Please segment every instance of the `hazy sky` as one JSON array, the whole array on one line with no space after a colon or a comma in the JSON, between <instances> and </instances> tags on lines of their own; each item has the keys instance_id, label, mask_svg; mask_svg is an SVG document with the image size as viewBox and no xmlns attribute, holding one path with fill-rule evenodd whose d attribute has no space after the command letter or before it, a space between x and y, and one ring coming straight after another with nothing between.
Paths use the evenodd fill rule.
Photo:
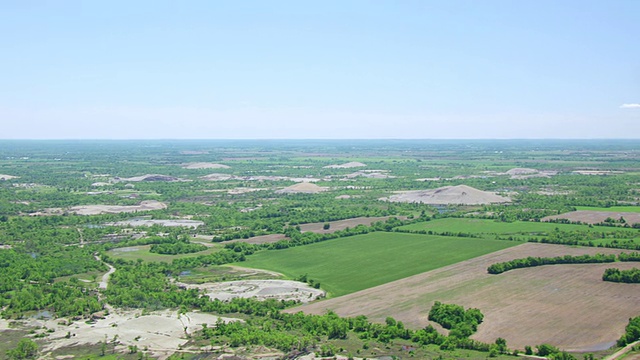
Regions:
<instances>
[{"instance_id":1,"label":"hazy sky","mask_svg":"<svg viewBox=\"0 0 640 360\"><path fill-rule=\"evenodd\" d=\"M640 138L640 1L496 0L476 1L348 1L90 1L0 0L0 139L35 138L135 138L535 138Z\"/></svg>"}]
</instances>

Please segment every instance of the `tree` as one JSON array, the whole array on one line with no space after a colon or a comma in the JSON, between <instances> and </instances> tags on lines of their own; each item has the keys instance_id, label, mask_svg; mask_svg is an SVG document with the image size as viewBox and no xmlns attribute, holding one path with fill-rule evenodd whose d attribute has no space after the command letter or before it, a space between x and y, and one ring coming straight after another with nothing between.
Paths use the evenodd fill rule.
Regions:
<instances>
[{"instance_id":1,"label":"tree","mask_svg":"<svg viewBox=\"0 0 640 360\"><path fill-rule=\"evenodd\" d=\"M28 359L35 358L38 350L38 345L31 339L24 338L20 340L16 348L11 350L7 351L7 357L10 359Z\"/></svg>"}]
</instances>

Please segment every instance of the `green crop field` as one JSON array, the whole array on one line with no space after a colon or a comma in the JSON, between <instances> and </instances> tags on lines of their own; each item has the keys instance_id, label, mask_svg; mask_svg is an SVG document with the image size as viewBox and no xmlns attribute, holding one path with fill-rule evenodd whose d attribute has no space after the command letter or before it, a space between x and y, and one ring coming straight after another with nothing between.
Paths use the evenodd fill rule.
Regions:
<instances>
[{"instance_id":1,"label":"green crop field","mask_svg":"<svg viewBox=\"0 0 640 360\"><path fill-rule=\"evenodd\" d=\"M576 209L579 210L601 211L606 212L629 212L640 213L640 206L624 206L602 207L596 207L580 206L576 206Z\"/></svg>"},{"instance_id":2,"label":"green crop field","mask_svg":"<svg viewBox=\"0 0 640 360\"><path fill-rule=\"evenodd\" d=\"M276 271L293 278L306 274L312 279L320 282L323 289L327 290L330 296L340 296L445 266L517 245L519 242L412 234L377 232L332 240L310 245L280 250L263 251L248 257L247 261L235 265Z\"/></svg>"},{"instance_id":3,"label":"green crop field","mask_svg":"<svg viewBox=\"0 0 640 360\"><path fill-rule=\"evenodd\" d=\"M412 224L399 227L400 230L414 231L429 230L436 232L455 232L481 234L494 234L507 235L511 234L532 235L547 233L555 230L556 228L562 231L587 231L612 232L618 228L595 226L591 228L587 225L564 224L541 222L527 222L523 221L509 222L498 222L493 220L464 218L444 218L431 221Z\"/></svg>"}]
</instances>

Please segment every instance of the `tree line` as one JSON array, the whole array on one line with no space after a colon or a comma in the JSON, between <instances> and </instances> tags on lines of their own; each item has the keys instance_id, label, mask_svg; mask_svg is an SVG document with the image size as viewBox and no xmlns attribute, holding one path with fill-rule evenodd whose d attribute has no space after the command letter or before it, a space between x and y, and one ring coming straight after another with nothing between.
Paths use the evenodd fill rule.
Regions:
<instances>
[{"instance_id":1,"label":"tree line","mask_svg":"<svg viewBox=\"0 0 640 360\"><path fill-rule=\"evenodd\" d=\"M490 265L487 270L489 274L498 274L515 269L541 266L545 265L566 264L604 263L615 262L617 257L614 255L596 254L594 255L586 255L574 256L568 255L555 257L551 258L547 257L531 257L516 259L510 261L497 263Z\"/></svg>"}]
</instances>

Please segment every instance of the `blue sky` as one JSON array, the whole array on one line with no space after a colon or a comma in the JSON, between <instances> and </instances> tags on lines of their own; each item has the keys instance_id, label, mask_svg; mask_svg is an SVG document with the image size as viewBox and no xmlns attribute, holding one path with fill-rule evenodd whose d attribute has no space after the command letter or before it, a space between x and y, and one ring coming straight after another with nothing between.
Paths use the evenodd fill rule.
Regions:
<instances>
[{"instance_id":1,"label":"blue sky","mask_svg":"<svg viewBox=\"0 0 640 360\"><path fill-rule=\"evenodd\" d=\"M557 138L640 138L640 1L316 1L0 1L0 139L151 138Z\"/></svg>"}]
</instances>

